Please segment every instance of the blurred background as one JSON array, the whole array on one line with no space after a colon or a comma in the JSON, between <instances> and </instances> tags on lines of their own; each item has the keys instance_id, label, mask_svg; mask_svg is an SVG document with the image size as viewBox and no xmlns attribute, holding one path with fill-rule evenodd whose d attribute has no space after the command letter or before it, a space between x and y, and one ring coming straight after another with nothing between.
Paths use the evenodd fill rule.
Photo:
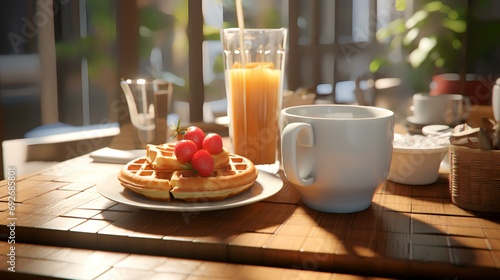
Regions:
<instances>
[{"instance_id":1,"label":"blurred background","mask_svg":"<svg viewBox=\"0 0 500 280\"><path fill-rule=\"evenodd\" d=\"M180 118L183 123L220 123L226 112L224 81L220 37L220 28L237 26L234 0L7 0L0 3L0 141L44 136L71 131L80 131L118 126L129 121L126 104L118 82L123 78L160 78L175 84L169 119L174 121ZM474 0L425 1L421 0L361 0L341 1L319 0L243 0L246 28L285 27L289 29L289 40L285 89L292 92L305 91L316 95L316 101L375 105L395 110L398 121L405 121L409 108L408 101L414 93L438 90L438 74L451 73L454 79L464 80L468 77L478 82L482 89L467 90L465 86L453 90L473 96L472 101L478 104L488 104L492 86L500 71L500 1Z\"/></svg>"}]
</instances>

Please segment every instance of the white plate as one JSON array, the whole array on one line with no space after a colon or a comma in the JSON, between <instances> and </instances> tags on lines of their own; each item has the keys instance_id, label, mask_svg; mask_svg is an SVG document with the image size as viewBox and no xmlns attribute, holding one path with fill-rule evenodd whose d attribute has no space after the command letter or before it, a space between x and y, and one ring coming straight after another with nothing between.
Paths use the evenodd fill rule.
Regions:
<instances>
[{"instance_id":1,"label":"white plate","mask_svg":"<svg viewBox=\"0 0 500 280\"><path fill-rule=\"evenodd\" d=\"M100 194L113 201L136 207L153 210L185 212L205 211L225 209L243 206L257 202L267 198L275 194L282 188L283 184L282 180L277 176L260 170L256 181L250 189L242 193L224 200L211 202L206 201L202 202L186 202L178 201L162 202L150 200L144 197L134 193L122 187L117 178L118 174L114 174L108 177L96 185L97 190Z\"/></svg>"}]
</instances>

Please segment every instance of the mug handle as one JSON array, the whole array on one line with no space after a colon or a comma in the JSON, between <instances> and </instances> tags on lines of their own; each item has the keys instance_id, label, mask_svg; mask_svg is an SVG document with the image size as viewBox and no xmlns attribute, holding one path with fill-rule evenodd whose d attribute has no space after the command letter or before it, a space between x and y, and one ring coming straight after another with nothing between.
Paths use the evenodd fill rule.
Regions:
<instances>
[{"instance_id":1,"label":"mug handle","mask_svg":"<svg viewBox=\"0 0 500 280\"><path fill-rule=\"evenodd\" d=\"M288 124L284 129L282 135L282 158L283 168L286 176L290 182L296 185L307 186L314 183L314 177L310 176L306 178L301 178L299 174L297 154L297 144L304 147L314 147L314 137L312 125L305 123L297 122Z\"/></svg>"}]
</instances>

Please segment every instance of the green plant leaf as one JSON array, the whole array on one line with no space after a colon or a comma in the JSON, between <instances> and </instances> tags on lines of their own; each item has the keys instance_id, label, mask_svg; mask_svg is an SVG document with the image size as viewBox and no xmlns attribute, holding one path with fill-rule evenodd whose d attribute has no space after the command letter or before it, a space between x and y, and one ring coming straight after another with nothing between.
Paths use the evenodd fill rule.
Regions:
<instances>
[{"instance_id":1,"label":"green plant leaf","mask_svg":"<svg viewBox=\"0 0 500 280\"><path fill-rule=\"evenodd\" d=\"M403 44L406 46L410 45L418 36L420 32L420 29L418 28L413 28L409 30L403 39Z\"/></svg>"},{"instance_id":2,"label":"green plant leaf","mask_svg":"<svg viewBox=\"0 0 500 280\"><path fill-rule=\"evenodd\" d=\"M433 49L437 44L437 39L434 37L425 37L420 40L418 47L420 49L429 51Z\"/></svg>"},{"instance_id":3,"label":"green plant leaf","mask_svg":"<svg viewBox=\"0 0 500 280\"><path fill-rule=\"evenodd\" d=\"M448 18L452 20L458 20L460 16L460 13L459 15L458 11L451 9L453 10L450 10L447 14Z\"/></svg>"},{"instance_id":4,"label":"green plant leaf","mask_svg":"<svg viewBox=\"0 0 500 280\"><path fill-rule=\"evenodd\" d=\"M219 41L220 39L220 29L217 27L205 25L203 27L203 33L205 40L215 40Z\"/></svg>"},{"instance_id":5,"label":"green plant leaf","mask_svg":"<svg viewBox=\"0 0 500 280\"><path fill-rule=\"evenodd\" d=\"M379 57L377 58L376 58L370 63L369 68L370 72L374 73L378 71L379 69L385 65L389 64L388 63L387 59Z\"/></svg>"},{"instance_id":6,"label":"green plant leaf","mask_svg":"<svg viewBox=\"0 0 500 280\"><path fill-rule=\"evenodd\" d=\"M456 50L460 50L462 47L462 42L458 39L454 39L451 44L454 49Z\"/></svg>"},{"instance_id":7,"label":"green plant leaf","mask_svg":"<svg viewBox=\"0 0 500 280\"><path fill-rule=\"evenodd\" d=\"M430 13L433 12L439 11L443 8L444 4L440 1L433 1L435 2L431 2L424 5L423 9Z\"/></svg>"},{"instance_id":8,"label":"green plant leaf","mask_svg":"<svg viewBox=\"0 0 500 280\"><path fill-rule=\"evenodd\" d=\"M445 59L441 57L437 59L436 59L434 63L434 65L438 68L440 68L444 66L445 64Z\"/></svg>"},{"instance_id":9,"label":"green plant leaf","mask_svg":"<svg viewBox=\"0 0 500 280\"><path fill-rule=\"evenodd\" d=\"M398 35L403 33L406 31L405 24L404 20L401 18L399 18L394 20L389 23L384 27L378 30L376 34L376 38L379 42L383 42L385 41L392 36Z\"/></svg>"},{"instance_id":10,"label":"green plant leaf","mask_svg":"<svg viewBox=\"0 0 500 280\"><path fill-rule=\"evenodd\" d=\"M432 51L435 47L437 43L437 42L436 38L430 37L423 37L419 42L418 47L409 54L408 59L410 63L413 68L417 68L421 66L424 61L428 59Z\"/></svg>"},{"instance_id":11,"label":"green plant leaf","mask_svg":"<svg viewBox=\"0 0 500 280\"><path fill-rule=\"evenodd\" d=\"M390 47L393 49L395 49L401 46L402 42L402 37L400 36L396 36L391 40L390 45Z\"/></svg>"},{"instance_id":12,"label":"green plant leaf","mask_svg":"<svg viewBox=\"0 0 500 280\"><path fill-rule=\"evenodd\" d=\"M443 19L442 22L442 26L451 30L457 33L464 33L466 30L467 25L465 21L463 20L457 20Z\"/></svg>"},{"instance_id":13,"label":"green plant leaf","mask_svg":"<svg viewBox=\"0 0 500 280\"><path fill-rule=\"evenodd\" d=\"M416 12L406 21L405 27L408 29L414 28L414 27L428 18L429 14L427 11L423 10L420 10Z\"/></svg>"},{"instance_id":14,"label":"green plant leaf","mask_svg":"<svg viewBox=\"0 0 500 280\"><path fill-rule=\"evenodd\" d=\"M215 59L214 61L213 70L216 73L223 73L224 71L224 63L222 55L218 55Z\"/></svg>"},{"instance_id":15,"label":"green plant leaf","mask_svg":"<svg viewBox=\"0 0 500 280\"><path fill-rule=\"evenodd\" d=\"M406 0L396 0L395 5L395 9L398 11L403 11L405 10L407 5Z\"/></svg>"}]
</instances>

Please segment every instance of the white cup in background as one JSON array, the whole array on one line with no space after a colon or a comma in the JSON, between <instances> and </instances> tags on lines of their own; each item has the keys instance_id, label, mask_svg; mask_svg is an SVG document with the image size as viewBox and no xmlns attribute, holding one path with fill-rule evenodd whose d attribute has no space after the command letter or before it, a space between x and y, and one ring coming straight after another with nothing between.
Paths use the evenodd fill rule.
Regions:
<instances>
[{"instance_id":1,"label":"white cup in background","mask_svg":"<svg viewBox=\"0 0 500 280\"><path fill-rule=\"evenodd\" d=\"M458 94L443 94L434 96L424 93L418 93L413 95L413 108L412 106L413 113L412 122L419 124L443 124L453 126L463 122L467 117L470 111L470 100L462 95Z\"/></svg>"},{"instance_id":2,"label":"white cup in background","mask_svg":"<svg viewBox=\"0 0 500 280\"><path fill-rule=\"evenodd\" d=\"M392 142L394 134L394 113L386 109L374 107L342 105L305 105L282 109L281 114L282 142L281 149L283 170L286 176L299 193L302 200L310 208L325 212L342 213L356 212L368 208L371 204L374 192L379 185L384 183L388 176L392 152Z\"/></svg>"},{"instance_id":3,"label":"white cup in background","mask_svg":"<svg viewBox=\"0 0 500 280\"><path fill-rule=\"evenodd\" d=\"M492 97L492 105L493 109L494 117L497 122L500 122L500 79L499 77L496 81L496 83L493 88Z\"/></svg>"}]
</instances>

